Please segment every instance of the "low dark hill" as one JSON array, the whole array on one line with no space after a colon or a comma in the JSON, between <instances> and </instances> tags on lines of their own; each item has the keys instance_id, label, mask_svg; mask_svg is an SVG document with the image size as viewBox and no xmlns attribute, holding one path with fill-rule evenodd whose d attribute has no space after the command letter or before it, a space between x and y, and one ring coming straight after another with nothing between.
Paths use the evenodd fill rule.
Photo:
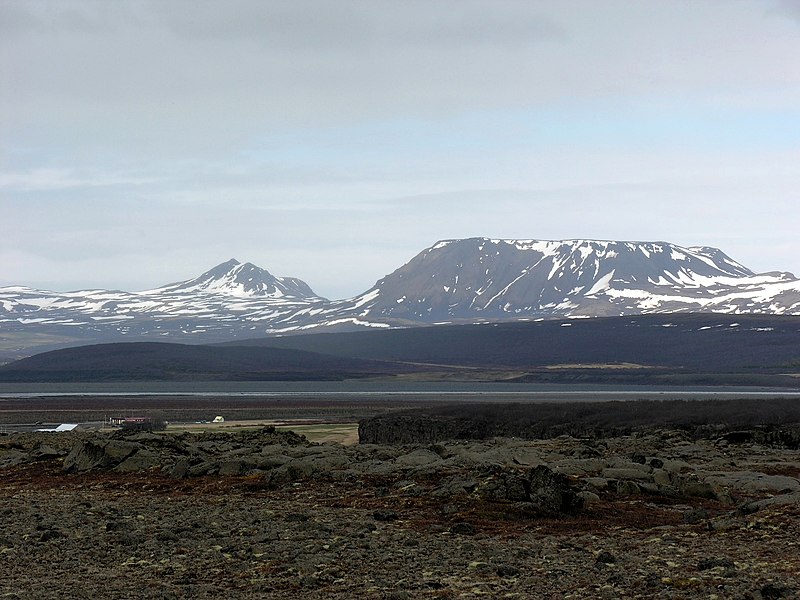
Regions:
<instances>
[{"instance_id":1,"label":"low dark hill","mask_svg":"<svg viewBox=\"0 0 800 600\"><path fill-rule=\"evenodd\" d=\"M765 315L673 314L531 322L441 326L361 332L314 334L242 341L210 346L156 343L103 344L48 352L0 367L0 381L208 380L334 380L366 376L393 375L580 384L719 385L800 386L800 317Z\"/></svg>"},{"instance_id":2,"label":"low dark hill","mask_svg":"<svg viewBox=\"0 0 800 600\"><path fill-rule=\"evenodd\" d=\"M487 368L527 369L557 365L587 365L625 363L701 372L727 372L767 369L800 370L800 317L763 315L682 314L619 317L470 325L448 325L418 328L345 333L311 334L234 342L238 346L290 348L348 357Z\"/></svg>"},{"instance_id":3,"label":"low dark hill","mask_svg":"<svg viewBox=\"0 0 800 600\"><path fill-rule=\"evenodd\" d=\"M5 382L167 380L332 380L397 373L413 370L409 366L389 364L377 361L329 356L307 351L264 347L257 348L219 347L159 343L118 343L78 347L47 352L0 367L0 381Z\"/></svg>"}]
</instances>

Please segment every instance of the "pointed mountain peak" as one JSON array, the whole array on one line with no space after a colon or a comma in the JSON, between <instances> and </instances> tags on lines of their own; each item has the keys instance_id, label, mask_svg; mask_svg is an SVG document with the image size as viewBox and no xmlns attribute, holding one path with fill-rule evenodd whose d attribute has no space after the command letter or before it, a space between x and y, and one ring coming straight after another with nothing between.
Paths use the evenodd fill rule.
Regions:
<instances>
[{"instance_id":1,"label":"pointed mountain peak","mask_svg":"<svg viewBox=\"0 0 800 600\"><path fill-rule=\"evenodd\" d=\"M220 263L207 271L207 273L216 272L227 272L233 269L241 264L237 259L231 258L230 260Z\"/></svg>"},{"instance_id":2,"label":"pointed mountain peak","mask_svg":"<svg viewBox=\"0 0 800 600\"><path fill-rule=\"evenodd\" d=\"M240 297L284 297L314 300L319 298L304 281L294 278L283 278L274 276L268 271L249 262L242 263L235 259L221 263L194 279L165 286L156 291L169 292L198 292Z\"/></svg>"}]
</instances>

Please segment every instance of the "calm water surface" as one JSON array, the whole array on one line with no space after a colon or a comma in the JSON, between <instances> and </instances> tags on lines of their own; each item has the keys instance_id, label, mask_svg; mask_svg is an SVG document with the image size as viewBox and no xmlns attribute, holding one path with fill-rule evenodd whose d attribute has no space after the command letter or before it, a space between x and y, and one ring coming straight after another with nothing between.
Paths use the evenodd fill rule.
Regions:
<instances>
[{"instance_id":1,"label":"calm water surface","mask_svg":"<svg viewBox=\"0 0 800 600\"><path fill-rule=\"evenodd\" d=\"M603 400L651 398L687 398L800 397L800 388L707 387L607 386L509 383L357 381L339 382L146 382L19 384L0 384L0 399L66 396L100 396L173 395L243 397L330 397L355 399L393 396L406 398L422 396L451 401L458 399L479 401L498 400L508 401L585 400L590 399Z\"/></svg>"}]
</instances>

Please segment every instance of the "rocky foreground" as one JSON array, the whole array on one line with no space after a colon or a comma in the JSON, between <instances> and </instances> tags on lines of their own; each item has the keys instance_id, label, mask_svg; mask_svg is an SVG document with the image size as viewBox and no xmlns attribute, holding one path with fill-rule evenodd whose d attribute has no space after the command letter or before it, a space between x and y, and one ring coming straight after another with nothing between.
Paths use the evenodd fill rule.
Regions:
<instances>
[{"instance_id":1,"label":"rocky foreground","mask_svg":"<svg viewBox=\"0 0 800 600\"><path fill-rule=\"evenodd\" d=\"M313 444L298 435L267 429L234 433L123 433L12 434L0 438L0 598L706 598L767 599L800 597L800 454L774 438L731 435L701 438L677 429L658 429L596 439L562 436L544 440L501 438L398 445L357 445Z\"/></svg>"}]
</instances>

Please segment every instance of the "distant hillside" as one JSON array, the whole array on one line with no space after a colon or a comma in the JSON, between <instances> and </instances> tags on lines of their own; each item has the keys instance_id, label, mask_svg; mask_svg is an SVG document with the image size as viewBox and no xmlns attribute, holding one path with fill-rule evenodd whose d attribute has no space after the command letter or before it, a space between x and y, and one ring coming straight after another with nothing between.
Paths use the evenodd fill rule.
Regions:
<instances>
[{"instance_id":1,"label":"distant hillside","mask_svg":"<svg viewBox=\"0 0 800 600\"><path fill-rule=\"evenodd\" d=\"M47 352L0 367L0 382L37 381L186 380L333 380L412 371L410 367L371 360L330 356L307 351L264 347L260 348L217 347L159 343L121 343L78 347Z\"/></svg>"},{"instance_id":2,"label":"distant hillside","mask_svg":"<svg viewBox=\"0 0 800 600\"><path fill-rule=\"evenodd\" d=\"M0 368L0 381L194 380L328 380L370 376L396 376L425 379L433 378L533 382L689 385L772 385L800 388L800 316L691 314L687 315L644 315L623 317L474 325L454 325L361 332L316 334L239 341L229 344L207 346L155 343L133 343L87 346L44 353Z\"/></svg>"},{"instance_id":3,"label":"distant hillside","mask_svg":"<svg viewBox=\"0 0 800 600\"><path fill-rule=\"evenodd\" d=\"M539 370L535 380L564 380L563 374L580 375L582 380L617 381L622 374L627 381L637 380L633 365L650 369L638 369L639 375L652 375L655 369L664 374L757 374L800 373L800 317L765 315L682 314L678 315L644 315L623 317L474 325L458 325L378 331L320 334L261 339L235 342L239 346L293 348L341 356L490 369ZM729 383L742 382L734 378L727 378Z\"/></svg>"}]
</instances>

